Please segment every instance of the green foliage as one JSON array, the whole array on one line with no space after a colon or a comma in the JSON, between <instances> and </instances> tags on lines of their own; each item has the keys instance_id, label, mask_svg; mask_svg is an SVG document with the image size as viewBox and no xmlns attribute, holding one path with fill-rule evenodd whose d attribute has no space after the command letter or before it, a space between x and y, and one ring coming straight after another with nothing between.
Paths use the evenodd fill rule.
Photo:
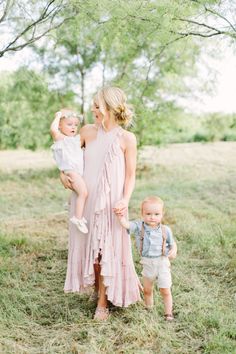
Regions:
<instances>
[{"instance_id":1,"label":"green foliage","mask_svg":"<svg viewBox=\"0 0 236 354\"><path fill-rule=\"evenodd\" d=\"M43 65L44 75L23 68L11 75L5 75L0 85L1 100L0 105L0 148L16 148L20 146L32 149L50 146L49 125L54 113L61 106L79 106L80 113L87 115L87 121L91 121L90 106L92 97L98 86L95 78L88 89L92 71L96 68L100 72L99 85L118 85L127 93L129 102L133 103L136 113L136 120L134 128L140 146L146 144L156 144L169 142L227 140L235 140L235 128L228 129L229 125L221 122L222 115L202 119L187 114L177 106L178 97L190 90L183 78L197 75L195 65L201 50L202 43L190 34L193 23L191 19L198 21L199 14L205 17L207 23L210 14L223 20L221 13L227 15L229 8L227 2L221 8L217 1L177 1L107 0L98 1L89 0L85 1L71 1L58 12L58 21L65 22L32 48L38 55L38 61ZM39 8L43 6L40 1Z\"/></svg>"},{"instance_id":2,"label":"green foliage","mask_svg":"<svg viewBox=\"0 0 236 354\"><path fill-rule=\"evenodd\" d=\"M189 137L189 141L218 141L236 141L236 114L229 114L213 113L211 114L207 114L202 116L198 118L200 125L197 130L192 137L193 138Z\"/></svg>"},{"instance_id":3,"label":"green foliage","mask_svg":"<svg viewBox=\"0 0 236 354\"><path fill-rule=\"evenodd\" d=\"M49 89L44 77L32 71L28 71L26 68L22 68L11 74L6 74L0 84L0 93L1 97L0 106L0 112L1 116L0 125L0 149L23 147L33 150L40 147L47 147L51 144L51 139L49 135L49 128L55 112L60 108L65 101L68 103L72 102L73 95L69 92L63 96L54 91Z\"/></svg>"}]
</instances>

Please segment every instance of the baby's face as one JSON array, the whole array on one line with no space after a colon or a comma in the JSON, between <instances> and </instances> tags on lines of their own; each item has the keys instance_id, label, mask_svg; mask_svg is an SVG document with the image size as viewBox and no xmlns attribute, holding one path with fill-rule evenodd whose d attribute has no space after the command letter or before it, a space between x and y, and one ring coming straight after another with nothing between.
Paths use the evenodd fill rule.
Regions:
<instances>
[{"instance_id":1,"label":"baby's face","mask_svg":"<svg viewBox=\"0 0 236 354\"><path fill-rule=\"evenodd\" d=\"M79 119L75 117L70 117L72 118L62 118L60 121L59 126L60 130L64 135L69 136L74 136L76 135L78 131Z\"/></svg>"},{"instance_id":2,"label":"baby's face","mask_svg":"<svg viewBox=\"0 0 236 354\"><path fill-rule=\"evenodd\" d=\"M147 203L144 203L142 211L142 217L144 222L148 225L152 227L156 227L161 221L163 216L163 206L157 203L145 202Z\"/></svg>"}]
</instances>

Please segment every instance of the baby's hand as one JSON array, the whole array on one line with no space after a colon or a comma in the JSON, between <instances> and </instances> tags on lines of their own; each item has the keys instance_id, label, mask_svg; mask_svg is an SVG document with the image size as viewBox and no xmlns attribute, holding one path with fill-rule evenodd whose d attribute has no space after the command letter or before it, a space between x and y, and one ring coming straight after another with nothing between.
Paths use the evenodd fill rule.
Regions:
<instances>
[{"instance_id":1,"label":"baby's hand","mask_svg":"<svg viewBox=\"0 0 236 354\"><path fill-rule=\"evenodd\" d=\"M59 119L63 116L62 115L61 111L59 111L55 113L55 118Z\"/></svg>"}]
</instances>

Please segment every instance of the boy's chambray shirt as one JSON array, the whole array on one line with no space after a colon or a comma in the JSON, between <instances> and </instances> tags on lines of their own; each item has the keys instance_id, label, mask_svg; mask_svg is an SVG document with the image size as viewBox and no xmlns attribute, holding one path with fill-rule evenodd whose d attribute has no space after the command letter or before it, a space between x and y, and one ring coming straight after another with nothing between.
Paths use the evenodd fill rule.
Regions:
<instances>
[{"instance_id":1,"label":"boy's chambray shirt","mask_svg":"<svg viewBox=\"0 0 236 354\"><path fill-rule=\"evenodd\" d=\"M163 242L161 226L159 225L155 228L151 227L144 222L144 235L143 244L142 257L154 258L162 256L162 242ZM136 245L139 251L140 249L140 240L141 236L142 220L130 221L129 233L134 234L136 241ZM165 255L167 256L168 252L173 247L174 241L171 229L168 226L164 225L166 229L166 246Z\"/></svg>"}]
</instances>

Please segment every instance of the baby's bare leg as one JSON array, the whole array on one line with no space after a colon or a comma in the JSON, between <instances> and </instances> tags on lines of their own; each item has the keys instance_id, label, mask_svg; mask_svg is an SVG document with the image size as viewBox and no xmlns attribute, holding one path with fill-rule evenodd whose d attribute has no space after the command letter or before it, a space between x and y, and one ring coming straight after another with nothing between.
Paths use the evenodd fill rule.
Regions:
<instances>
[{"instance_id":1,"label":"baby's bare leg","mask_svg":"<svg viewBox=\"0 0 236 354\"><path fill-rule=\"evenodd\" d=\"M172 298L171 289L169 288L160 288L160 292L163 299L164 305L164 313L167 314L171 315L172 313L172 306L173 306L172 302Z\"/></svg>"},{"instance_id":2,"label":"baby's bare leg","mask_svg":"<svg viewBox=\"0 0 236 354\"><path fill-rule=\"evenodd\" d=\"M78 173L71 171L66 173L68 174L67 175L72 178L72 186L74 191L76 192L78 196L76 200L76 207L75 214L76 218L81 219L82 219L83 215L84 207L86 199L88 194L86 185L83 179Z\"/></svg>"},{"instance_id":3,"label":"baby's bare leg","mask_svg":"<svg viewBox=\"0 0 236 354\"><path fill-rule=\"evenodd\" d=\"M153 305L153 288L154 280L152 280L146 277L143 277L143 282L144 294L144 298L145 304L147 308L151 308Z\"/></svg>"}]
</instances>

